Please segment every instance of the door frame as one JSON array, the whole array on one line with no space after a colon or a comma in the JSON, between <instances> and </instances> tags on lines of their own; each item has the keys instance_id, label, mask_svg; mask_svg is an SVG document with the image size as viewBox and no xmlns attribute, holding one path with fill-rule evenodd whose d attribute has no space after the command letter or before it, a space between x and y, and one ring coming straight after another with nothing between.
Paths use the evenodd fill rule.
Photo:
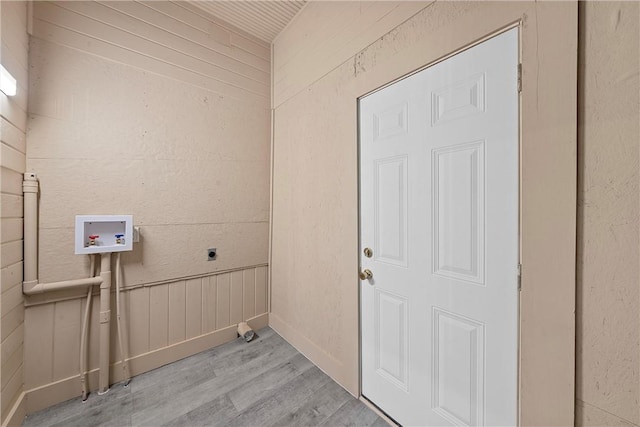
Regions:
<instances>
[{"instance_id":1,"label":"door frame","mask_svg":"<svg viewBox=\"0 0 640 427\"><path fill-rule=\"evenodd\" d=\"M362 248L361 218L362 208L360 204L362 186L360 165L361 161L360 114L360 100L411 76L434 66L463 52L479 45L512 29L518 28L518 63L522 65L521 44L522 21L520 20L499 29L494 32L461 47L417 69L399 77L357 98L357 116L358 120L357 141L358 215L358 249ZM518 263L522 265L522 256L521 252L522 244L522 206L521 202L522 178L521 164L522 148L522 129L521 125L522 117L522 91L518 92L518 152L520 158L518 162L518 246ZM395 423L394 418L375 403L362 394L362 383L363 379L362 366L362 314L360 310L362 300L361 281L358 281L358 336L359 344L358 349L359 365L359 398L382 416ZM518 321L519 326L521 321L520 310L520 291L517 302L518 308ZM362 265L363 253L359 249L358 254L359 269ZM520 383L520 371L517 380L519 389ZM520 344L517 357L520 359ZM516 413L519 420L519 407ZM518 369L521 361L518 359Z\"/></svg>"},{"instance_id":2,"label":"door frame","mask_svg":"<svg viewBox=\"0 0 640 427\"><path fill-rule=\"evenodd\" d=\"M429 46L440 45L431 52L412 47L399 52L392 66L389 61L369 72L368 78L357 79L350 93L355 95L354 120L359 120L358 99L418 71L433 65L513 27L520 27L520 62L522 66L522 89L520 95L520 234L521 288L519 303L519 336L518 417L520 425L572 425L574 421L575 371L575 267L577 155L577 3L573 1L560 4L504 4L502 8L486 6L496 12L484 22L478 22L471 13L448 22L449 28L436 30ZM359 281L355 308L358 313L358 394L361 398L360 294ZM360 170L356 164L358 208L358 248L360 248ZM359 138L356 134L357 157L359 161Z\"/></svg>"}]
</instances>

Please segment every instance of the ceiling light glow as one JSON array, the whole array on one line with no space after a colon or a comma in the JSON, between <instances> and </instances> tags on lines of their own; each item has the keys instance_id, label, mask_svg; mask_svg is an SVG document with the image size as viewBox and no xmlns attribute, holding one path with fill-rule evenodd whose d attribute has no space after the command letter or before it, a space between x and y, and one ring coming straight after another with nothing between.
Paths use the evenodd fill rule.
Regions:
<instances>
[{"instance_id":1,"label":"ceiling light glow","mask_svg":"<svg viewBox=\"0 0 640 427\"><path fill-rule=\"evenodd\" d=\"M17 84L16 79L3 67L5 66L0 65L0 89L5 95L10 96L15 96L17 89Z\"/></svg>"}]
</instances>

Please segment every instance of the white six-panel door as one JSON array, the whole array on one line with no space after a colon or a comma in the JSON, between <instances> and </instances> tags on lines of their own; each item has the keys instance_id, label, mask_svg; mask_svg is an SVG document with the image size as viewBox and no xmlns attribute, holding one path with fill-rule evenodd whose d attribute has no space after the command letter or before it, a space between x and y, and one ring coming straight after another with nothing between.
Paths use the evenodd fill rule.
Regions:
<instances>
[{"instance_id":1,"label":"white six-panel door","mask_svg":"<svg viewBox=\"0 0 640 427\"><path fill-rule=\"evenodd\" d=\"M518 288L518 199L519 177L517 68L518 64L518 29L512 29L360 100L361 267L372 271L373 277L361 282L362 394L403 425L517 425ZM364 254L366 247L371 250L370 258Z\"/></svg>"}]
</instances>

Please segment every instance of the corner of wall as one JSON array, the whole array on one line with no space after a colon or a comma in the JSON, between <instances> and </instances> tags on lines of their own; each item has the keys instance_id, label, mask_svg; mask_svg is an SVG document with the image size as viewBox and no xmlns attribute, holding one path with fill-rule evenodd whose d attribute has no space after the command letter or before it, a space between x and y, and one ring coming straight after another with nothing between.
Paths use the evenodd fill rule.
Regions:
<instances>
[{"instance_id":1,"label":"corner of wall","mask_svg":"<svg viewBox=\"0 0 640 427\"><path fill-rule=\"evenodd\" d=\"M17 92L15 96L9 97L0 91L0 146L1 188L0 193L1 279L1 292L2 306L0 316L0 345L2 349L1 371L2 379L2 388L0 394L0 420L3 425L20 425L24 416L24 370L23 366L24 314L22 287L23 234L22 185L22 178L26 168L26 138L28 71L28 10L26 2L2 2L0 9L2 50L1 54L2 66L17 80Z\"/></svg>"},{"instance_id":2,"label":"corner of wall","mask_svg":"<svg viewBox=\"0 0 640 427\"><path fill-rule=\"evenodd\" d=\"M73 254L73 215L87 212L86 189L103 196L92 198L90 210L103 214L130 213L141 227L142 241L121 257L125 276L122 317L129 335L127 356L136 361L139 373L158 363L168 363L191 354L192 350L221 342L239 321L260 317L267 311L267 291L270 51L267 44L255 42L197 8L181 6L175 2L77 2L51 1L35 2L29 61L33 83L30 87L28 168L38 172L41 188L39 203L39 280L47 282L87 277L89 261ZM79 339L84 298L76 291L27 297L25 316L25 384L28 412L73 396L78 390ZM97 369L98 345L90 340L88 368ZM219 250L215 262L208 262L205 249L214 246ZM99 313L94 302L92 317Z\"/></svg>"},{"instance_id":3,"label":"corner of wall","mask_svg":"<svg viewBox=\"0 0 640 427\"><path fill-rule=\"evenodd\" d=\"M21 392L16 401L4 418L2 425L2 427L18 427L22 426L24 419L26 415L26 396L25 392Z\"/></svg>"}]
</instances>

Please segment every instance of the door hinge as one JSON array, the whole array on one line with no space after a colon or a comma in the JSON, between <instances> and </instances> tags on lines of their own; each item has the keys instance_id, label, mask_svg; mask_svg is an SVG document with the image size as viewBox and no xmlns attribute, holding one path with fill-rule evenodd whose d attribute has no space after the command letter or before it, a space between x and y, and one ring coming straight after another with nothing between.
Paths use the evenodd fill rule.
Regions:
<instances>
[{"instance_id":1,"label":"door hinge","mask_svg":"<svg viewBox=\"0 0 640 427\"><path fill-rule=\"evenodd\" d=\"M517 87L518 93L521 93L522 91L522 65L523 64L519 63L517 69Z\"/></svg>"},{"instance_id":2,"label":"door hinge","mask_svg":"<svg viewBox=\"0 0 640 427\"><path fill-rule=\"evenodd\" d=\"M517 269L517 280L518 290L521 290L522 286L522 265L520 264L518 264Z\"/></svg>"}]
</instances>

